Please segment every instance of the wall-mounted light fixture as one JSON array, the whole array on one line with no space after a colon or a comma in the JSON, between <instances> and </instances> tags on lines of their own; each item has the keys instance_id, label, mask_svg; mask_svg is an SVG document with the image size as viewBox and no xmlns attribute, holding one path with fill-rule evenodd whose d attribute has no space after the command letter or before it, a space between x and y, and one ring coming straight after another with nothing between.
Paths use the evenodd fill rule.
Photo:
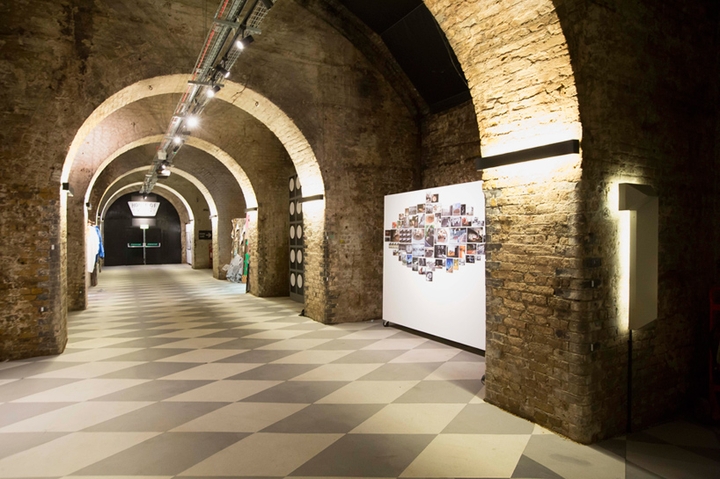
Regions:
<instances>
[{"instance_id":1,"label":"wall-mounted light fixture","mask_svg":"<svg viewBox=\"0 0 720 479\"><path fill-rule=\"evenodd\" d=\"M625 260L630 262L625 267L629 271L628 306L628 326L630 330L638 329L657 319L658 309L658 238L659 204L658 196L652 187L647 185L619 183L618 210L629 215L629 238L621 238L621 242L628 242L620 248L627 248L628 254Z\"/></svg>"},{"instance_id":2,"label":"wall-mounted light fixture","mask_svg":"<svg viewBox=\"0 0 720 479\"><path fill-rule=\"evenodd\" d=\"M73 192L69 184L70 183L65 182L63 183L62 184L62 190L66 192L68 197L74 197Z\"/></svg>"},{"instance_id":3,"label":"wall-mounted light fixture","mask_svg":"<svg viewBox=\"0 0 720 479\"><path fill-rule=\"evenodd\" d=\"M475 158L476 169L480 170L502 166L517 163L572 154L578 154L580 150L580 141L575 139L555 143L486 157L479 157Z\"/></svg>"},{"instance_id":4,"label":"wall-mounted light fixture","mask_svg":"<svg viewBox=\"0 0 720 479\"><path fill-rule=\"evenodd\" d=\"M301 198L298 200L300 203L304 203L314 201L321 200L325 199L323 194L317 194L319 195L315 195Z\"/></svg>"}]
</instances>

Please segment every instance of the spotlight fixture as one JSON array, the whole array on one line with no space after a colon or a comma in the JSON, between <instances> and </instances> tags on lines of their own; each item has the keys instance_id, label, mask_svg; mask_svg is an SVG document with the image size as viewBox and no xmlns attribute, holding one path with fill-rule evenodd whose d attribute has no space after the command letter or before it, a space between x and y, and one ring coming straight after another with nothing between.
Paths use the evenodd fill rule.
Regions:
<instances>
[{"instance_id":1,"label":"spotlight fixture","mask_svg":"<svg viewBox=\"0 0 720 479\"><path fill-rule=\"evenodd\" d=\"M206 91L206 94L208 98L212 98L220 91L222 87L219 85L214 85Z\"/></svg>"},{"instance_id":2,"label":"spotlight fixture","mask_svg":"<svg viewBox=\"0 0 720 479\"><path fill-rule=\"evenodd\" d=\"M188 117L187 118L185 122L188 127L193 128L197 127L199 123L199 120L197 116L192 115Z\"/></svg>"},{"instance_id":3,"label":"spotlight fixture","mask_svg":"<svg viewBox=\"0 0 720 479\"><path fill-rule=\"evenodd\" d=\"M230 77L230 72L226 69L220 65L219 65L215 67L217 74L221 75L222 77L226 79Z\"/></svg>"},{"instance_id":4,"label":"spotlight fixture","mask_svg":"<svg viewBox=\"0 0 720 479\"><path fill-rule=\"evenodd\" d=\"M141 191L146 193L152 190L158 178L156 170L160 162L175 155L191 133L182 130L192 130L199 125L198 120L204 109L220 91L242 51L255 40L249 33L260 34L259 25L277 0L257 0L253 2L220 0L220 5L211 30L197 60L194 72L188 81L188 85L175 110L176 114L172 119L156 155L145 177ZM249 8L243 7L247 3Z\"/></svg>"},{"instance_id":5,"label":"spotlight fixture","mask_svg":"<svg viewBox=\"0 0 720 479\"><path fill-rule=\"evenodd\" d=\"M248 36L242 39L238 39L236 42L236 46L239 50L243 50L244 48L252 43L253 43L254 39L252 35L248 35Z\"/></svg>"}]
</instances>

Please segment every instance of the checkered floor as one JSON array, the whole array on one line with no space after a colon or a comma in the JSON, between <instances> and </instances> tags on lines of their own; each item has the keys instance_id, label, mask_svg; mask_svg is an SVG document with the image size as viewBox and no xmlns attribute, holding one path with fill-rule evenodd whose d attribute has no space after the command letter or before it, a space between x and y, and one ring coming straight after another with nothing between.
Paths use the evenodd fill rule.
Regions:
<instances>
[{"instance_id":1,"label":"checkered floor","mask_svg":"<svg viewBox=\"0 0 720 479\"><path fill-rule=\"evenodd\" d=\"M0 364L0 477L156 477L443 477L534 478L720 478L720 443L717 432L679 421L635 435L588 447L573 443L483 402L484 358L375 322L325 326L298 315L301 306L286 299L260 299L243 293L243 286L213 279L208 272L177 266L107 268L100 276L100 286L91 289L89 310L70 314L70 342L64 355Z\"/></svg>"}]
</instances>

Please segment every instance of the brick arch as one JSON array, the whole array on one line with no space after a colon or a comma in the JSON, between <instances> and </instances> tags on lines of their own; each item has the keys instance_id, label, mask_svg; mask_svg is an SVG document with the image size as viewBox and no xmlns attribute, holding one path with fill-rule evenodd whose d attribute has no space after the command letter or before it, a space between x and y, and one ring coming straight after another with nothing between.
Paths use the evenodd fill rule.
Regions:
<instances>
[{"instance_id":1,"label":"brick arch","mask_svg":"<svg viewBox=\"0 0 720 479\"><path fill-rule=\"evenodd\" d=\"M184 171L178 168L173 168L172 174L176 174L193 184L200 192L207 203L211 215L217 215L218 211L216 204L211 193L205 185L197 178L191 174ZM127 177L137 173L145 172L148 169L144 167L139 167L128 171L114 180L106 189L101 196L101 200L99 201L98 210L105 201L106 195L110 192L114 185L120 182ZM116 193L112 193L113 196ZM121 187L125 188L126 186Z\"/></svg>"},{"instance_id":2,"label":"brick arch","mask_svg":"<svg viewBox=\"0 0 720 479\"><path fill-rule=\"evenodd\" d=\"M190 205L184 197L178 191L173 188L163 184L159 184L155 186L164 193L158 193L173 204L173 205L180 214L181 220L187 222L194 221L194 214ZM98 223L103 219L108 208L120 197L125 194L138 191L140 186L142 186L142 182L135 182L124 186L110 195L106 200L104 194L97 207L96 223Z\"/></svg>"},{"instance_id":3,"label":"brick arch","mask_svg":"<svg viewBox=\"0 0 720 479\"><path fill-rule=\"evenodd\" d=\"M597 422L593 425L593 390L589 387L593 366L589 357L589 320L582 312L587 305L574 284L580 284L592 274L584 267L582 245L586 244L582 189L583 162L580 154L482 170L487 208L486 290L487 294L486 401L583 443L596 435ZM449 2L445 0L424 0L445 34L468 81L477 120L482 156L490 156L570 139L583 139L576 79L569 44L555 5L559 0L479 0L471 2Z\"/></svg>"},{"instance_id":4,"label":"brick arch","mask_svg":"<svg viewBox=\"0 0 720 479\"><path fill-rule=\"evenodd\" d=\"M324 183L316 157L309 143L292 119L271 101L244 85L228 81L218 98L242 109L260 121L272 131L287 150L303 185L306 194L311 195L324 193ZM68 181L76 155L85 139L96 126L110 114L128 104L141 99L153 96L178 93L183 93L186 89L188 76L184 74L177 74L146 79L129 86L108 98L87 118L73 139L64 163L61 176L63 182Z\"/></svg>"},{"instance_id":5,"label":"brick arch","mask_svg":"<svg viewBox=\"0 0 720 479\"><path fill-rule=\"evenodd\" d=\"M577 93L569 49L553 0L481 0L473 2L448 2L444 0L425 0L425 5L435 17L454 51L468 81L478 121L482 153L486 156L582 136Z\"/></svg>"},{"instance_id":6,"label":"brick arch","mask_svg":"<svg viewBox=\"0 0 720 479\"><path fill-rule=\"evenodd\" d=\"M185 143L188 145L206 152L214 157L224 165L231 173L239 185L243 193L247 207L257 207L257 200L255 191L250 180L245 172L239 164L226 152L210 142L194 137L189 137ZM137 140L127 144L114 152L98 166L89 183L85 198L85 202L89 201L90 195L96 181L100 175L109 164L124 153L138 147L149 144L159 143L162 139L164 135L152 135ZM145 170L149 169L149 166Z\"/></svg>"}]
</instances>

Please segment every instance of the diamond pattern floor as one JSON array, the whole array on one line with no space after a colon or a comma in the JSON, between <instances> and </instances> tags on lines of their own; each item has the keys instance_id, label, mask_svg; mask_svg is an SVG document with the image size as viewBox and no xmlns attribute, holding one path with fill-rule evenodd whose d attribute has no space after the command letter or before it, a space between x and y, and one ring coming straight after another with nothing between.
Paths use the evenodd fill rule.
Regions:
<instances>
[{"instance_id":1,"label":"diamond pattern floor","mask_svg":"<svg viewBox=\"0 0 720 479\"><path fill-rule=\"evenodd\" d=\"M0 478L80 478L339 477L609 478L720 478L720 440L718 432L686 422L676 422L593 446L581 446L484 402L482 357L373 322L327 326L299 316L301 306L284 298L260 299L243 293L243 286L212 279L208 271L195 271L184 265L108 268L100 275L100 286L91 289L89 310L69 315L69 346L63 355L0 364Z\"/></svg>"}]
</instances>

